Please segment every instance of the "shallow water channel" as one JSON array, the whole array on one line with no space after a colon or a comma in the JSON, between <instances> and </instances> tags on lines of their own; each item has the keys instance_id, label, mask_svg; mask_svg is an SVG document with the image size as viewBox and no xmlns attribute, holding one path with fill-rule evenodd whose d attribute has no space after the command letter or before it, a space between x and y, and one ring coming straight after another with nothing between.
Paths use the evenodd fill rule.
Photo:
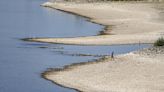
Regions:
<instances>
[{"instance_id":1,"label":"shallow water channel","mask_svg":"<svg viewBox=\"0 0 164 92\"><path fill-rule=\"evenodd\" d=\"M140 48L152 46L151 45L145 44L139 46L138 44L134 45L105 46L78 46L72 45L50 44L45 43L29 42L19 40L23 38L38 37L65 37L86 36L99 34L99 31L104 27L99 25L91 23L86 21L86 19L81 17L65 13L52 9L41 7L39 5L47 0L1 0L0 7L0 92L76 92L73 90L69 89L58 86L46 80L41 77L41 73L45 71L48 68L61 67L68 64L89 61L100 58L99 56L105 55L109 55L113 50L117 54L125 53L136 50Z\"/></svg>"}]
</instances>

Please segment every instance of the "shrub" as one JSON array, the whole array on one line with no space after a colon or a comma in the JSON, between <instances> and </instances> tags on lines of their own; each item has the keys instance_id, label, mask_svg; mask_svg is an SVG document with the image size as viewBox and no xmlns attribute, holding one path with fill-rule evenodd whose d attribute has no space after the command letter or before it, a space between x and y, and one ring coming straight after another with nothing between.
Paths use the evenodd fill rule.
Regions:
<instances>
[{"instance_id":1,"label":"shrub","mask_svg":"<svg viewBox=\"0 0 164 92\"><path fill-rule=\"evenodd\" d=\"M154 46L164 46L164 38L162 37L160 37L154 44Z\"/></svg>"}]
</instances>

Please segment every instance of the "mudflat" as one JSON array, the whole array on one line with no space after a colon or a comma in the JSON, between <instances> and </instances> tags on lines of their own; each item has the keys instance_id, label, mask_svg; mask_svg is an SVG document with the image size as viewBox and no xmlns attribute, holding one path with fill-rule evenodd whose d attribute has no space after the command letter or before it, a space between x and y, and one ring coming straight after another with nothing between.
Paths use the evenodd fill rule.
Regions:
<instances>
[{"instance_id":1,"label":"mudflat","mask_svg":"<svg viewBox=\"0 0 164 92\"><path fill-rule=\"evenodd\" d=\"M120 2L114 3L85 3L81 4L73 3L52 3L48 2L43 4L43 6L49 7L60 10L76 14L90 18L90 21L93 22L100 24L107 26L106 27L103 33L107 35L92 36L86 37L64 38L35 38L29 39L27 40L34 41L44 42L57 43L68 44L89 45L104 45L121 44L125 44L144 43L152 43L159 38L164 31L164 23L158 20L161 16L159 15L160 11L158 8L161 4L145 3L124 3Z\"/></svg>"},{"instance_id":2,"label":"mudflat","mask_svg":"<svg viewBox=\"0 0 164 92\"><path fill-rule=\"evenodd\" d=\"M153 48L144 49L139 51L131 52L126 54L115 56L113 60L109 57L104 58L94 62L90 62L83 64L70 65L62 69L57 69L50 71L44 73L43 75L45 78L63 86L76 89L80 91L87 92L164 92L164 61L163 63L164 57L164 47L151 47ZM159 4L147 3L121 3L123 2L115 3L85 3L81 4L73 3L52 3L48 2L42 5L48 7L49 7L76 14L90 18L90 21L101 24L106 26L106 30L103 32L107 35L94 36L86 37L64 38L33 38L28 40L33 41L56 43L68 44L89 45L102 45L123 44L146 43L152 43L160 37L161 37L164 31L164 22L157 20L161 17L159 14L161 11L157 8Z\"/></svg>"},{"instance_id":3,"label":"mudflat","mask_svg":"<svg viewBox=\"0 0 164 92\"><path fill-rule=\"evenodd\" d=\"M133 52L127 54L116 56L113 60L109 57L103 60L100 60L96 62L92 63L73 65L66 68L60 70L50 71L45 73L44 76L47 79L64 86L77 89L83 92L163 92L164 90L164 71L163 73L164 67L164 61L163 63L164 57L164 48L160 48L152 47L154 48L145 49L141 51Z\"/></svg>"}]
</instances>

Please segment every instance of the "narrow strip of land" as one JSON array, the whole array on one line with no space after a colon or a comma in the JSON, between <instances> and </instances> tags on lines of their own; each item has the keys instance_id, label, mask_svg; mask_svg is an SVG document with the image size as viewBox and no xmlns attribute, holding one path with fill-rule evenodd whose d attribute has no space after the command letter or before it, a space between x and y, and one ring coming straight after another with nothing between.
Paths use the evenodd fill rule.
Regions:
<instances>
[{"instance_id":1,"label":"narrow strip of land","mask_svg":"<svg viewBox=\"0 0 164 92\"><path fill-rule=\"evenodd\" d=\"M144 43L152 43L158 38L159 38L164 31L164 23L162 23L156 20L161 16L159 16L159 12L160 11L155 8L159 6L157 4L143 3L96 3L90 4L84 3L86 4L66 3L52 3L48 2L42 5L48 7L49 7L76 14L90 18L90 21L93 22L104 25L106 25L106 30L103 32L110 35L100 36L81 37L71 38L35 38L29 39L27 40L33 41L46 42L55 43L70 44L91 45L102 45L121 44L125 44Z\"/></svg>"}]
</instances>

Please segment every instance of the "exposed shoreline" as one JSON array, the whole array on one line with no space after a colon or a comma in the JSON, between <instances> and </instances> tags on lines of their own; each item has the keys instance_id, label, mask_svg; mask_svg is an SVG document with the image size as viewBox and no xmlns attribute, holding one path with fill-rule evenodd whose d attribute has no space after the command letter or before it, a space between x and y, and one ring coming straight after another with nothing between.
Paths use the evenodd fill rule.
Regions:
<instances>
[{"instance_id":1,"label":"exposed shoreline","mask_svg":"<svg viewBox=\"0 0 164 92\"><path fill-rule=\"evenodd\" d=\"M163 92L164 85L163 78L164 75L162 71L164 66L163 59L164 51L155 47L143 50L129 53L122 55L115 56L115 59L113 60L109 57L92 62L79 63L75 64L68 65L63 68L57 68L51 69L43 73L42 77L60 86L84 92L108 92L112 91L121 92ZM157 15L158 11L150 9L151 5L147 5L141 4L141 6L145 6L144 8L139 8L139 15L141 14L141 18L134 19L130 20L125 18L118 20L114 20L106 22L100 20L96 20L90 16L86 16L92 22L99 23L108 27L109 24L114 25L121 25L117 28L125 27L124 32L121 32L122 29L113 28L113 31L106 29L107 33L115 35L110 35L96 36L86 37L64 38L38 38L26 39L32 41L45 42L63 44L86 45L104 45L127 44L148 43L152 43L161 36L161 31L162 33L164 28L163 24L153 20L154 17L151 16L155 14L157 19L156 13ZM46 3L44 6L53 8L67 12L84 16L81 13L87 12L85 10L80 13L76 10L79 6L72 4L66 4L58 3L54 4L50 3ZM127 30L126 28L122 23L132 27ZM150 18L146 17L142 18L145 14L150 14ZM143 26L141 26L140 22L143 18ZM144 14L140 13L140 9L143 13L148 10L148 12ZM83 7L83 4L80 9L84 8L85 3ZM144 28L143 29L138 28L139 26ZM121 7L117 7L117 11ZM138 25L137 28L133 25ZM87 8L91 6L86 5ZM112 18L118 18L117 16ZM121 24L117 24L117 23L121 22ZM92 14L96 17L97 15ZM129 4L132 9L131 4ZM137 5L133 7L138 7ZM115 7L115 4L112 6ZM126 9L128 8L122 7ZM116 11L112 11L113 13ZM134 17L138 17L132 15ZM109 6L104 6L107 7Z\"/></svg>"},{"instance_id":2,"label":"exposed shoreline","mask_svg":"<svg viewBox=\"0 0 164 92\"><path fill-rule=\"evenodd\" d=\"M110 34L108 35L93 36L85 37L64 38L30 38L26 40L31 41L43 42L54 43L63 44L84 45L108 45L123 44L127 44L148 43L152 43L156 40L161 36L161 32L163 32L164 28L164 24L153 20L159 17L158 15L159 11L155 9L153 5L151 4L138 4L140 5L133 3L124 3L126 5L121 5L122 3L117 3L106 4L102 3L102 5L97 3L95 5L93 4L83 4L67 3L66 4L60 3L52 3L48 2L43 4L43 6L57 9L62 11L67 12L81 16L88 18L89 21L95 23L105 26L106 27L102 30L106 33L103 34ZM132 10L135 9L133 7L137 7L136 11ZM114 24L114 28L110 28L112 24L113 26ZM126 10L130 8L133 8L129 10ZM104 14L98 14L99 12ZM137 8L139 7L144 7L142 8ZM92 12L90 14L90 11L94 11ZM90 8L93 7L93 10ZM106 16L103 15L107 14L106 15Z\"/></svg>"},{"instance_id":3,"label":"exposed shoreline","mask_svg":"<svg viewBox=\"0 0 164 92\"><path fill-rule=\"evenodd\" d=\"M111 92L109 91L124 92L163 92L164 85L162 84L164 83L163 78L164 74L163 71L164 67L164 63L162 62L164 58L163 56L164 54L163 47L159 48L153 47L154 48L144 49L140 51L137 51L122 55L116 56L114 60L113 60L109 57L92 62L81 63L68 65L63 68L55 69L50 70L44 73L43 72L43 77L53 82L54 83L64 87L74 89L78 91L87 92ZM95 84L95 82L97 86L94 88Z\"/></svg>"},{"instance_id":4,"label":"exposed shoreline","mask_svg":"<svg viewBox=\"0 0 164 92\"><path fill-rule=\"evenodd\" d=\"M97 63L102 62L107 62L102 60L107 60L105 59L110 58L106 56L104 57L103 57L99 59L92 61L85 62L75 63L68 65L63 66L63 68L50 68L46 70L46 71L41 74L41 77L49 81L50 81L55 84L62 87L72 89L78 92L84 92L82 91L77 88L76 88L65 86L61 83L53 81L54 80L50 79L47 77L46 76L52 73L57 72L67 71L71 70L71 69L76 67L79 66L88 65Z\"/></svg>"}]
</instances>

